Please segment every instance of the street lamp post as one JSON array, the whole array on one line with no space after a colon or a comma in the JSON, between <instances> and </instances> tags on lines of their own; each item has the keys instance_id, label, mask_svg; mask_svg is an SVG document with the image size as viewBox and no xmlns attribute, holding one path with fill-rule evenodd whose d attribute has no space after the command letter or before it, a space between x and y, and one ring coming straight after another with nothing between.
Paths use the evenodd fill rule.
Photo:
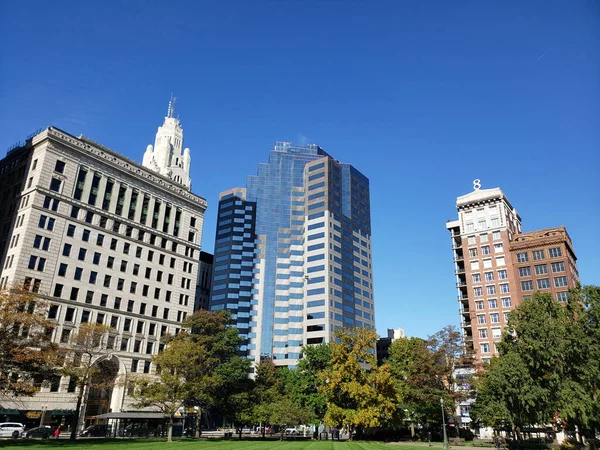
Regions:
<instances>
[{"instance_id":1,"label":"street lamp post","mask_svg":"<svg viewBox=\"0 0 600 450\"><path fill-rule=\"evenodd\" d=\"M443 448L446 450L450 449L449 448L447 436L445 421L444 403L443 398L440 398L441 405L442 411L443 434L443 441L444 439Z\"/></svg>"}]
</instances>

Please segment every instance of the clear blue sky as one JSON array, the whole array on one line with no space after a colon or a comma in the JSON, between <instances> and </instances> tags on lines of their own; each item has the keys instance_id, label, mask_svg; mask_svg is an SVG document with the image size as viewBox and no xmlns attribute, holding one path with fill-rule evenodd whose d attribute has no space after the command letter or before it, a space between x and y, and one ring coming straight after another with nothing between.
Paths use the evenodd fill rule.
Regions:
<instances>
[{"instance_id":1,"label":"clear blue sky","mask_svg":"<svg viewBox=\"0 0 600 450\"><path fill-rule=\"evenodd\" d=\"M191 148L193 191L209 200L203 239L204 249L212 253L218 192L244 184L277 140L318 144L339 160L351 163L370 178L377 328L382 333L389 327L404 327L409 335L425 336L459 321L450 244L444 222L456 216L455 198L472 190L472 179L481 178L484 188L501 187L521 214L525 231L565 224L574 242L582 282L600 285L600 3L591 0L555 1L299 1L179 2L130 0L101 2L65 1L0 1L0 151L41 127L54 125L76 135L83 134L139 162L163 120L171 91L178 97L177 107L185 132L185 145Z\"/></svg>"}]
</instances>

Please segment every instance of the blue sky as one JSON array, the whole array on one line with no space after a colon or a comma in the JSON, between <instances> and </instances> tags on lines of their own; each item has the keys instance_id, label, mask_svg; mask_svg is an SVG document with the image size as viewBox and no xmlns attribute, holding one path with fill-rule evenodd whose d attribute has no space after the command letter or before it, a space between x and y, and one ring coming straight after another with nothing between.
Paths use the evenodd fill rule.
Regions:
<instances>
[{"instance_id":1,"label":"blue sky","mask_svg":"<svg viewBox=\"0 0 600 450\"><path fill-rule=\"evenodd\" d=\"M525 231L565 224L574 242L582 282L600 285L600 4L595 1L345 1L265 1L173 2L146 0L95 2L65 1L0 2L0 148L4 149L39 128L54 125L76 135L83 134L139 162L165 116L170 92L178 98L177 107L185 132L185 145L191 148L193 191L209 200L202 245L207 252L213 249L218 192L244 184L277 140L318 144L337 159L351 163L370 178L377 327L380 333L389 327L404 327L408 335L425 336L459 321L450 244L444 222L455 217L455 198L472 190L472 180L480 177L484 188L500 186L521 215Z\"/></svg>"}]
</instances>

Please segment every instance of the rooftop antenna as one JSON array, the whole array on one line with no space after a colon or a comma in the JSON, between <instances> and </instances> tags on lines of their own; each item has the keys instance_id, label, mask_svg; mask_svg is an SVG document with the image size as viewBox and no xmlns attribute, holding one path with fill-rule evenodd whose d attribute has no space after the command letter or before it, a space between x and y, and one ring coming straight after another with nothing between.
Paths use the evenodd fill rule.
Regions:
<instances>
[{"instance_id":1,"label":"rooftop antenna","mask_svg":"<svg viewBox=\"0 0 600 450\"><path fill-rule=\"evenodd\" d=\"M173 118L174 114L176 100L175 96L174 98L172 93L171 92L171 97L169 102L167 118Z\"/></svg>"}]
</instances>

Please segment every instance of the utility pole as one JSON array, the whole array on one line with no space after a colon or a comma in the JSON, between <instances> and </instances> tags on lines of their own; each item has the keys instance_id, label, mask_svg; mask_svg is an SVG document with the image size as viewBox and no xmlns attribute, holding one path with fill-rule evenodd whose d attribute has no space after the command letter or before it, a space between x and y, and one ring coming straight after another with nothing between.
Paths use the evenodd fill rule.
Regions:
<instances>
[{"instance_id":1,"label":"utility pole","mask_svg":"<svg viewBox=\"0 0 600 450\"><path fill-rule=\"evenodd\" d=\"M443 441L444 439L443 447L445 450L449 450L446 428L445 420L444 403L443 398L440 398L441 405L442 411L443 434Z\"/></svg>"}]
</instances>

